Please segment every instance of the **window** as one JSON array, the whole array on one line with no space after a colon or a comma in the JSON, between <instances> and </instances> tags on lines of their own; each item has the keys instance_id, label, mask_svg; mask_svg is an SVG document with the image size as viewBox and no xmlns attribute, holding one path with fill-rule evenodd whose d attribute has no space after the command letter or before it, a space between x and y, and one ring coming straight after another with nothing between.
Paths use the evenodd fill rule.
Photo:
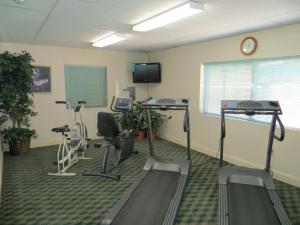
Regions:
<instances>
[{"instance_id":1,"label":"window","mask_svg":"<svg viewBox=\"0 0 300 225\"><path fill-rule=\"evenodd\" d=\"M102 107L107 105L107 80L106 67L90 66L65 65L65 82L66 100L71 103L72 107L76 105L78 101L82 100L86 101L86 107Z\"/></svg>"},{"instance_id":2,"label":"window","mask_svg":"<svg viewBox=\"0 0 300 225\"><path fill-rule=\"evenodd\" d=\"M201 85L202 96L201 110L203 113L214 114L220 114L220 102L222 99L241 100L276 100L280 103L283 113L281 117L285 127L300 128L300 119L299 115L300 107L300 56L294 57L289 57L268 59L227 62L207 63L203 65L203 73ZM269 117L265 116L254 116L249 119L257 121L264 122L269 121ZM244 118L250 118L247 116L237 116Z\"/></svg>"}]
</instances>

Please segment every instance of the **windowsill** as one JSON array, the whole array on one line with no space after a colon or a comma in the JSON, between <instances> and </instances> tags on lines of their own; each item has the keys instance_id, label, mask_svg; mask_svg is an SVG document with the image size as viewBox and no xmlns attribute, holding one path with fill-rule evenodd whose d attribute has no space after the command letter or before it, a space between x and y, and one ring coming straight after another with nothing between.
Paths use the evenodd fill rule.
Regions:
<instances>
[{"instance_id":1,"label":"windowsill","mask_svg":"<svg viewBox=\"0 0 300 225\"><path fill-rule=\"evenodd\" d=\"M248 122L260 125L264 125L269 126L270 123L266 122L258 121L251 119L242 118L238 118L233 116L227 115L226 118L239 121L244 122ZM220 114L210 113L199 112L202 114L202 115L210 117L220 118ZM290 127L286 127L284 128L290 130L300 132L300 128Z\"/></svg>"}]
</instances>

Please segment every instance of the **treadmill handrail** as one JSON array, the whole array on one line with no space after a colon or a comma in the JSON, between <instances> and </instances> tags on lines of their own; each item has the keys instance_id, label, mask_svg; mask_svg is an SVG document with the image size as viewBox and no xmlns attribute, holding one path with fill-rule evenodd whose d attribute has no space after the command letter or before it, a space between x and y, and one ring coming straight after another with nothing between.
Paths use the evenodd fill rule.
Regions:
<instances>
[{"instance_id":1,"label":"treadmill handrail","mask_svg":"<svg viewBox=\"0 0 300 225\"><path fill-rule=\"evenodd\" d=\"M282 142L285 136L285 129L281 120L278 115L282 114L282 112L278 102L277 102L279 109L259 111L260 110L242 109L238 108L236 109L223 107L223 101L226 102L226 100L222 100L221 105L221 131L219 147L220 151L219 167L223 167L224 145L224 140L226 131L225 124L225 114L238 114L253 115L257 114L272 115L272 120L270 128L268 146L266 163L265 170L268 171L270 170L270 164L271 160L273 143L273 139L275 139ZM280 134L278 137L275 133L276 123L278 121L280 129Z\"/></svg>"},{"instance_id":2,"label":"treadmill handrail","mask_svg":"<svg viewBox=\"0 0 300 225\"><path fill-rule=\"evenodd\" d=\"M181 104L155 104L150 102L150 105L148 101L152 101L152 98L148 100L145 100L142 104L141 108L145 110L147 114L147 126L148 140L149 146L150 156L155 156L153 145L151 137L152 130L151 121L151 110L185 110L185 112L183 122L183 129L186 134L187 144L187 160L191 160L190 139L190 127L189 106L189 102L184 102ZM185 100L184 98L182 101Z\"/></svg>"},{"instance_id":3,"label":"treadmill handrail","mask_svg":"<svg viewBox=\"0 0 300 225\"><path fill-rule=\"evenodd\" d=\"M223 110L221 113L221 138L225 138L226 134L225 127L225 116Z\"/></svg>"},{"instance_id":4,"label":"treadmill handrail","mask_svg":"<svg viewBox=\"0 0 300 225\"><path fill-rule=\"evenodd\" d=\"M278 140L279 141L283 141L285 136L285 129L281 120L279 116L277 115L275 115L277 121L278 121L280 129L280 136L277 136L274 132L274 138Z\"/></svg>"},{"instance_id":5,"label":"treadmill handrail","mask_svg":"<svg viewBox=\"0 0 300 225\"><path fill-rule=\"evenodd\" d=\"M184 133L185 131L186 133L188 128L189 130L188 118L189 120L188 116L189 118L189 115L186 110L184 117L183 126Z\"/></svg>"}]
</instances>

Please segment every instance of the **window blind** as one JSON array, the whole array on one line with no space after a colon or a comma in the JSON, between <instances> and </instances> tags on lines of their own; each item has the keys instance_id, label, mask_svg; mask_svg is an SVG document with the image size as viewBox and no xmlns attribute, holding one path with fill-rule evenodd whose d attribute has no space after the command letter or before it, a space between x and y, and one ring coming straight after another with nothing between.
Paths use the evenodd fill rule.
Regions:
<instances>
[{"instance_id":1,"label":"window blind","mask_svg":"<svg viewBox=\"0 0 300 225\"><path fill-rule=\"evenodd\" d=\"M66 100L71 103L73 108L77 103L77 102L81 100L86 101L86 107L103 107L107 105L107 78L106 67L96 66L89 66L69 65L65 65L64 69L65 71L65 84Z\"/></svg>"},{"instance_id":2,"label":"window blind","mask_svg":"<svg viewBox=\"0 0 300 225\"><path fill-rule=\"evenodd\" d=\"M299 116L300 104L300 56L287 57L268 59L250 60L227 62L208 63L203 65L202 104L201 108L203 113L216 114L220 114L220 103L222 99L243 100L278 100L281 106L283 113L281 117L283 122L287 127L300 128L300 120ZM236 117L251 119L257 121L265 122L269 121L269 117L265 116L253 116L249 118L248 116L238 116Z\"/></svg>"}]
</instances>

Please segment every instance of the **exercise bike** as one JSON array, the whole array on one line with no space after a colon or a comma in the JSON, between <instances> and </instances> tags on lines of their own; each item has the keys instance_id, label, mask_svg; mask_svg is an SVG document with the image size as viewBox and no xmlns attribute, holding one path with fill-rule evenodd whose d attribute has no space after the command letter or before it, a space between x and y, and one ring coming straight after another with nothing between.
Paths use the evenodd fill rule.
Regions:
<instances>
[{"instance_id":1,"label":"exercise bike","mask_svg":"<svg viewBox=\"0 0 300 225\"><path fill-rule=\"evenodd\" d=\"M52 131L61 134L61 141L58 148L57 157L57 161L53 164L57 165L57 173L48 173L48 175L63 176L73 176L77 173L71 173L65 172L75 164L81 159L92 159L90 158L86 158L84 151L89 147L88 140L91 140L87 136L87 131L86 127L83 122L82 118L82 114L84 110L85 101L79 101L74 110L74 124L71 130L67 124L61 127L56 127L52 129ZM56 101L55 104L65 104L67 108L70 112L72 111L71 104L66 101ZM70 131L70 135L66 134ZM79 114L79 118L77 117Z\"/></svg>"},{"instance_id":2,"label":"exercise bike","mask_svg":"<svg viewBox=\"0 0 300 225\"><path fill-rule=\"evenodd\" d=\"M98 115L97 125L98 131L97 136L103 136L105 141L104 145L96 144L93 146L98 148L103 147L103 158L101 168L99 172L89 173L84 172L82 175L85 176L100 176L116 180L120 180L120 175L111 175L110 171L115 168L123 161L128 158L132 154L136 154L139 152L134 150L134 137L133 130L128 130L127 117L127 113L131 111L133 107L132 103L132 99L127 97L117 97L115 102L115 98L114 96L111 105L111 110L114 112L122 113L124 117L124 126L121 130L115 118L114 113L103 112L99 112ZM113 168L108 169L108 158L111 145L114 145L114 164Z\"/></svg>"}]
</instances>

